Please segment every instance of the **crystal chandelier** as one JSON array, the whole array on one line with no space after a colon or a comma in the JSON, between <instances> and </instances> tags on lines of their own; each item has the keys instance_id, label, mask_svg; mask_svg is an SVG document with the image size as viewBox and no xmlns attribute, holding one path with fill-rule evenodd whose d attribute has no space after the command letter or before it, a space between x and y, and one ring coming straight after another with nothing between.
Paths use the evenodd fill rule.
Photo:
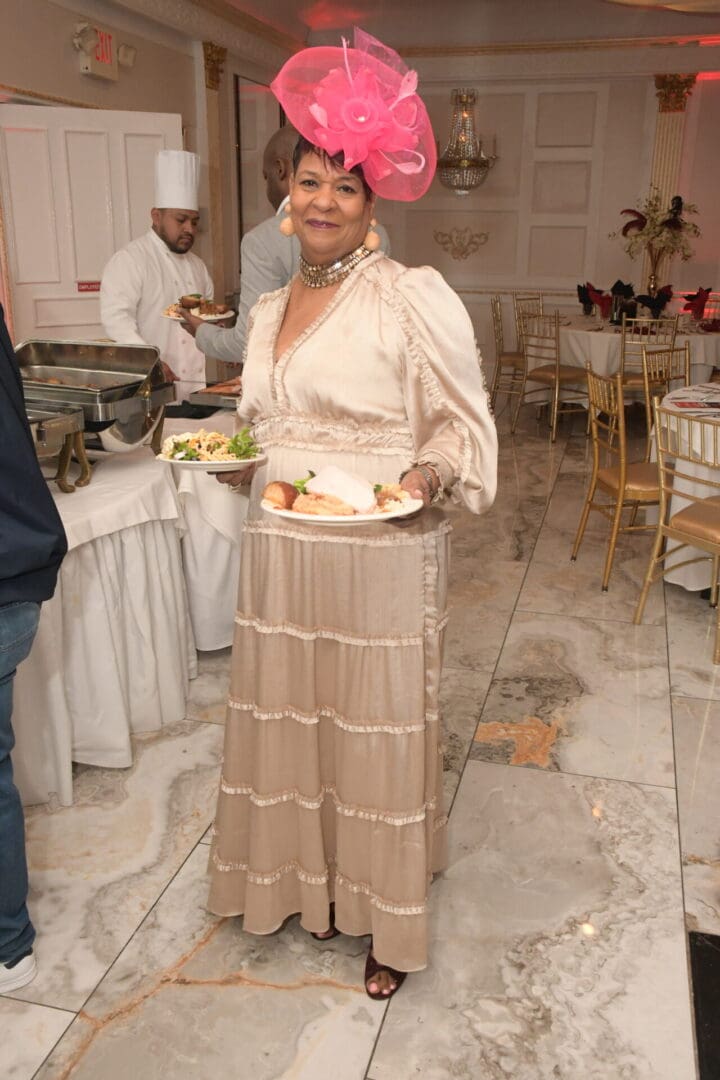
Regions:
<instances>
[{"instance_id":1,"label":"crystal chandelier","mask_svg":"<svg viewBox=\"0 0 720 1080\"><path fill-rule=\"evenodd\" d=\"M454 89L451 95L453 106L450 137L448 144L437 164L437 174L441 183L463 197L484 182L489 171L497 161L495 140L493 140L493 152L491 156L483 154L482 143L475 131L474 115L475 91L468 89Z\"/></svg>"}]
</instances>

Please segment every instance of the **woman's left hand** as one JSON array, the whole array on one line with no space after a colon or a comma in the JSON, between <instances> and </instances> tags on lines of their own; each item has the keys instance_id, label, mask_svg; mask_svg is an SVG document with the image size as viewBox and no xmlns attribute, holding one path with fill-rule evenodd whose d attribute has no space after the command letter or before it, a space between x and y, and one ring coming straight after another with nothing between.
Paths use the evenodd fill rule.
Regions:
<instances>
[{"instance_id":1,"label":"woman's left hand","mask_svg":"<svg viewBox=\"0 0 720 1080\"><path fill-rule=\"evenodd\" d=\"M434 494L424 474L417 469L412 469L406 473L401 482L401 487L410 494L413 499L421 499L425 507L429 506Z\"/></svg>"}]
</instances>

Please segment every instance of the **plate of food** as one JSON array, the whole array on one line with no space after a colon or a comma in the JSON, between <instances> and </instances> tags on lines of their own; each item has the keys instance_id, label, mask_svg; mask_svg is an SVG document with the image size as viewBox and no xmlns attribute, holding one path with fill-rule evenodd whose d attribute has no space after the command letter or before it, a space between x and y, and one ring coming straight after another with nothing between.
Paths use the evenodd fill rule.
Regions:
<instances>
[{"instance_id":1,"label":"plate of food","mask_svg":"<svg viewBox=\"0 0 720 1080\"><path fill-rule=\"evenodd\" d=\"M176 302L168 306L162 313L163 317L176 321L182 321L187 313L193 314L204 321L213 322L225 320L235 314L234 310L221 303L217 303L198 294L185 294Z\"/></svg>"},{"instance_id":2,"label":"plate of food","mask_svg":"<svg viewBox=\"0 0 720 1080\"><path fill-rule=\"evenodd\" d=\"M266 511L288 520L327 525L347 526L388 521L417 513L424 505L421 499L414 499L397 483L373 483L334 466L327 466L316 473L310 472L308 476L292 483L276 480L267 484L263 490L261 505Z\"/></svg>"},{"instance_id":3,"label":"plate of food","mask_svg":"<svg viewBox=\"0 0 720 1080\"><path fill-rule=\"evenodd\" d=\"M232 437L216 432L203 429L193 432L185 432L165 438L158 460L176 467L213 473L241 470L246 465L264 463L267 459L250 435L250 429L246 427Z\"/></svg>"},{"instance_id":4,"label":"plate of food","mask_svg":"<svg viewBox=\"0 0 720 1080\"><path fill-rule=\"evenodd\" d=\"M191 314L205 321L212 322L225 320L235 314L234 310L230 308L225 304L215 303L211 301L202 301L191 309Z\"/></svg>"}]
</instances>

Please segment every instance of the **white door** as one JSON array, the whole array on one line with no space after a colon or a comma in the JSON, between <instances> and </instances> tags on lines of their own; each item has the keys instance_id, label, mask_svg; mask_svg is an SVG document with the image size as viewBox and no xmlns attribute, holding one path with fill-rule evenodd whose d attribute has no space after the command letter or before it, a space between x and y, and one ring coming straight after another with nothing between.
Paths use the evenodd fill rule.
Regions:
<instances>
[{"instance_id":1,"label":"white door","mask_svg":"<svg viewBox=\"0 0 720 1080\"><path fill-rule=\"evenodd\" d=\"M8 318L15 343L30 338L94 339L104 336L99 311L99 284L104 266L114 252L149 229L154 195L154 159L157 149L183 149L180 115L23 105L0 105L0 190L6 257L4 291L9 302Z\"/></svg>"}]
</instances>

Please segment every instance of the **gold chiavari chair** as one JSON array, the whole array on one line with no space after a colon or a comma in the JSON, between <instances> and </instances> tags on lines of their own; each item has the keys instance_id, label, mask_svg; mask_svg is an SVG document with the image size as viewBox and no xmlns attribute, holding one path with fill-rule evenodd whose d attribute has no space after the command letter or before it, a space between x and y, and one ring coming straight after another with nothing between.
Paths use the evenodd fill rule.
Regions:
<instances>
[{"instance_id":1,"label":"gold chiavari chair","mask_svg":"<svg viewBox=\"0 0 720 1080\"><path fill-rule=\"evenodd\" d=\"M624 314L621 329L621 369L624 389L643 390L644 384L642 365L642 349L674 349L678 316L662 318L628 318Z\"/></svg>"},{"instance_id":2,"label":"gold chiavari chair","mask_svg":"<svg viewBox=\"0 0 720 1080\"><path fill-rule=\"evenodd\" d=\"M635 524L639 507L657 503L660 498L656 465L645 462L628 463L622 378L620 372L611 377L599 376L587 364L587 377L593 456L593 469L571 556L572 561L576 560L591 510L599 512L609 520L611 525L601 590L607 591L613 563L619 532L653 531L655 525ZM629 522L623 525L622 514L629 510Z\"/></svg>"},{"instance_id":3,"label":"gold chiavari chair","mask_svg":"<svg viewBox=\"0 0 720 1080\"><path fill-rule=\"evenodd\" d=\"M550 414L551 442L556 440L559 413L584 412L587 399L585 370L576 366L561 364L559 358L559 311L552 315L537 315L523 316L521 333L524 359L522 381L511 423L511 433L515 431L520 409L524 405L533 404L537 406L547 404L550 395ZM528 383L538 384L530 389L526 388Z\"/></svg>"},{"instance_id":4,"label":"gold chiavari chair","mask_svg":"<svg viewBox=\"0 0 720 1080\"><path fill-rule=\"evenodd\" d=\"M720 420L681 414L677 410L661 407L658 397L653 399L654 424L660 497L659 519L654 543L634 618L635 625L641 623L649 590L652 584L670 571L707 559L712 562L711 583L711 604L717 604L720 567ZM718 606L713 663L720 664L720 604ZM687 553L686 548L700 549L703 554ZM681 559L668 565L666 560L673 555ZM668 550L667 541L674 541L674 546Z\"/></svg>"},{"instance_id":5,"label":"gold chiavari chair","mask_svg":"<svg viewBox=\"0 0 720 1080\"><path fill-rule=\"evenodd\" d=\"M657 349L643 345L641 351L642 370L646 416L646 451L645 460L649 462L652 445L652 399L662 391L669 394L671 384L676 383L685 386L690 385L690 346L687 340L683 346L664 349Z\"/></svg>"},{"instance_id":6,"label":"gold chiavari chair","mask_svg":"<svg viewBox=\"0 0 720 1080\"><path fill-rule=\"evenodd\" d=\"M517 350L522 352L523 348L522 341L523 321L527 316L544 315L543 300L542 292L523 294L513 293L513 302L516 332Z\"/></svg>"},{"instance_id":7,"label":"gold chiavari chair","mask_svg":"<svg viewBox=\"0 0 720 1080\"><path fill-rule=\"evenodd\" d=\"M496 361L491 390L491 407L495 409L496 399L499 393L505 393L509 397L519 395L522 384L524 363L522 351L506 351L504 345L504 338L502 314L502 303L500 295L496 295L491 298L491 307L495 344L495 351Z\"/></svg>"}]
</instances>

